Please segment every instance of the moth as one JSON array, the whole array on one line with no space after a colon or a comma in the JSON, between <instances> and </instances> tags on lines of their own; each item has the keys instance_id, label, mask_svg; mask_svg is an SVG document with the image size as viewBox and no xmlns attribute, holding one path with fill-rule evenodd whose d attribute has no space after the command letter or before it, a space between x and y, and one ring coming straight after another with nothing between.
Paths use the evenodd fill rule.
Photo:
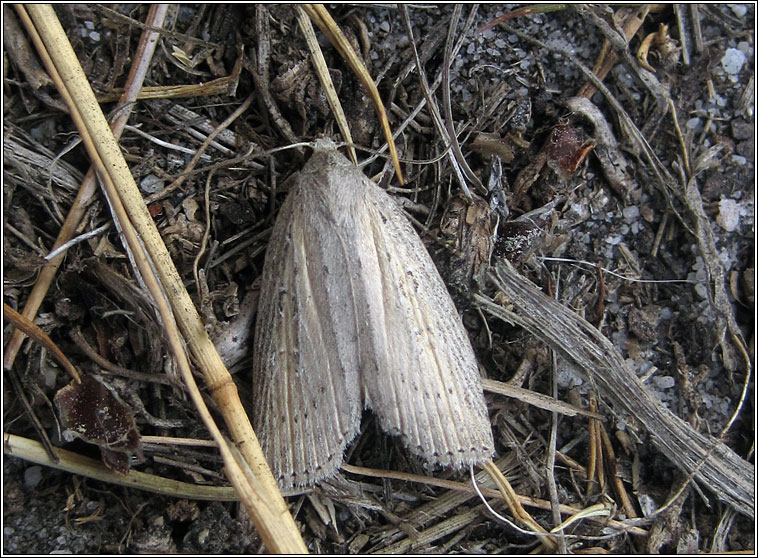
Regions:
<instances>
[{"instance_id":1,"label":"moth","mask_svg":"<svg viewBox=\"0 0 758 558\"><path fill-rule=\"evenodd\" d=\"M475 355L457 310L424 245L396 202L338 151L330 139L316 141L313 155L297 175L276 220L265 259L254 340L252 423L280 488L311 485L335 474L343 459L344 450L358 434L363 408L371 409L383 430L400 438L408 450L430 464L460 468L490 459L494 445Z\"/></svg>"}]
</instances>

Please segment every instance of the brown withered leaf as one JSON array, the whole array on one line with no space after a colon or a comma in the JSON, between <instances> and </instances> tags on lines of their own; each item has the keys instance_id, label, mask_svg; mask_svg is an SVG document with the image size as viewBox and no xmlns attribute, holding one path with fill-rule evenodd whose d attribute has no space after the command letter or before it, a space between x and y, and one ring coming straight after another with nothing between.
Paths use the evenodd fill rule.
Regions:
<instances>
[{"instance_id":1,"label":"brown withered leaf","mask_svg":"<svg viewBox=\"0 0 758 558\"><path fill-rule=\"evenodd\" d=\"M588 136L578 123L565 116L552 128L548 137L540 150L519 173L514 183L511 202L512 209L519 207L530 211L533 203L525 199L532 186L537 185L542 193L535 196L543 204L554 198L556 193L566 188L566 183L578 170L597 143L595 139Z\"/></svg>"},{"instance_id":2,"label":"brown withered leaf","mask_svg":"<svg viewBox=\"0 0 758 558\"><path fill-rule=\"evenodd\" d=\"M583 130L566 119L560 122L554 127L544 148L547 152L547 163L564 181L574 174L596 144L595 140L587 137Z\"/></svg>"},{"instance_id":3,"label":"brown withered leaf","mask_svg":"<svg viewBox=\"0 0 758 558\"><path fill-rule=\"evenodd\" d=\"M144 459L141 442L132 412L110 388L92 376L83 376L81 383L72 382L57 392L55 399L64 429L63 436L68 442L78 438L99 446L101 450L103 463L110 469L125 475L129 469L131 456L136 456L140 462Z\"/></svg>"}]
</instances>

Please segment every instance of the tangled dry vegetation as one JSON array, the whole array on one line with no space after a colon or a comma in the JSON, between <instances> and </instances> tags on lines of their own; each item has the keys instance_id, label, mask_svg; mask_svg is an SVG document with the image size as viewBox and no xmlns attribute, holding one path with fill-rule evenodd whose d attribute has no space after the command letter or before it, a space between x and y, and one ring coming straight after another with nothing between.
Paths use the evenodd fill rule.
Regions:
<instances>
[{"instance_id":1,"label":"tangled dry vegetation","mask_svg":"<svg viewBox=\"0 0 758 558\"><path fill-rule=\"evenodd\" d=\"M185 341L197 374L215 386L224 383L203 369L206 358L187 335L180 307L163 308L155 299L185 288L248 406L250 391L250 342L259 278L270 230L291 176L309 156L305 143L321 136L352 140L364 172L397 198L418 230L461 312L480 364L497 451L495 463L515 491L507 506L486 471L477 473L478 495L465 471L428 470L364 413L360 438L349 448L339 480L285 500L308 550L323 553L417 552L424 553L578 552L717 552L754 549L754 395L751 358L754 353L754 5L574 6L510 9L499 6L329 6L331 13L376 84L395 138L405 184L400 185L371 97L352 68L317 28L310 44L304 39L308 16L295 5L171 5L160 25L148 5L56 5L56 14L107 117L127 116L118 144L183 287L149 291L147 273L121 243L131 234L112 218L121 214L86 175L91 162L64 100L35 56L22 20L4 5L3 228L5 326L4 333L4 551L241 553L289 548L280 534L255 529L230 486L245 485L230 469L234 451L219 452L195 406L204 399L220 425L226 402L205 387L193 397L181 375ZM142 95L126 113L115 104L142 68L145 74ZM150 28L161 28L152 59L137 44ZM58 350L85 380L76 384L54 357ZM11 314L34 306L36 330ZM325 91L329 76L343 113L339 119ZM77 239L51 258L50 251L65 236ZM13 336L14 326L32 335L32 342ZM242 440L228 418L223 433ZM169 331L175 315L183 338Z\"/></svg>"}]
</instances>

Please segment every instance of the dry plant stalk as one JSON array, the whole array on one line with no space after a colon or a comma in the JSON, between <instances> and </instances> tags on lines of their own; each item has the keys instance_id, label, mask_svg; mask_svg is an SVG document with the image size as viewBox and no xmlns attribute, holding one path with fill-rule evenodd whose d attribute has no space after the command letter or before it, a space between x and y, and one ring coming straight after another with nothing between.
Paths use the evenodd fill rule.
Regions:
<instances>
[{"instance_id":1,"label":"dry plant stalk","mask_svg":"<svg viewBox=\"0 0 758 558\"><path fill-rule=\"evenodd\" d=\"M348 122L344 112L337 93L310 19L302 8L297 5L296 13L299 26L311 54L311 60L329 105L344 139L348 143L352 145L353 141ZM348 149L351 161L357 164L357 155L353 146L349 145Z\"/></svg>"},{"instance_id":2,"label":"dry plant stalk","mask_svg":"<svg viewBox=\"0 0 758 558\"><path fill-rule=\"evenodd\" d=\"M322 31L348 64L367 90L376 110L379 121L387 142L399 182L403 185L404 181L396 148L384 105L378 90L371 76L362 61L355 52L352 46L337 24L322 4L302 4L301 6L311 19Z\"/></svg>"},{"instance_id":3,"label":"dry plant stalk","mask_svg":"<svg viewBox=\"0 0 758 558\"><path fill-rule=\"evenodd\" d=\"M460 468L490 459L494 445L475 356L462 321L424 245L394 201L335 149L332 140L318 140L313 155L295 181L275 224L265 261L255 337L253 422L265 453L282 488L309 485L333 475L341 463L344 450L359 431L362 408L371 408L386 432L400 436L409 450L429 463Z\"/></svg>"},{"instance_id":4,"label":"dry plant stalk","mask_svg":"<svg viewBox=\"0 0 758 558\"><path fill-rule=\"evenodd\" d=\"M302 553L307 551L303 541L269 470L238 396L236 388L209 338L149 213L74 52L51 6L47 5L16 6L48 70L71 113L107 196L111 209L117 217L135 266L150 291L160 315L174 357L200 415L218 445L226 466L227 474L237 490L268 549L273 552ZM229 444L224 438L206 407L189 368L189 362L177 329L177 324L205 377L212 394L222 409L235 445ZM240 449L244 460L235 452Z\"/></svg>"},{"instance_id":5,"label":"dry plant stalk","mask_svg":"<svg viewBox=\"0 0 758 558\"><path fill-rule=\"evenodd\" d=\"M144 32L134 57L135 61L128 76L126 89L119 103L119 115L111 126L115 138L119 139L124 128L131 114L131 108L148 70L150 61L158 40L158 34L154 32ZM53 247L54 251L65 244L73 235L84 215L86 208L97 189L94 167L91 166L81 185ZM38 278L22 312L28 319L33 320L65 256L60 254L51 259L48 264L41 269ZM6 346L2 364L7 368L11 367L24 339L22 332L16 330ZM162 26L167 10L167 6L153 5L148 13L147 22L151 25Z\"/></svg>"},{"instance_id":6,"label":"dry plant stalk","mask_svg":"<svg viewBox=\"0 0 758 558\"><path fill-rule=\"evenodd\" d=\"M49 337L43 330L32 321L25 316L17 312L6 303L3 303L3 315L14 325L17 330L34 339L50 352L61 365L72 377L78 383L82 382L79 373L63 352Z\"/></svg>"},{"instance_id":7,"label":"dry plant stalk","mask_svg":"<svg viewBox=\"0 0 758 558\"><path fill-rule=\"evenodd\" d=\"M235 501L240 499L233 487L223 486L205 486L183 482L130 469L126 474L117 473L107 468L101 461L59 448L53 448L54 455L58 458L57 462L51 458L40 443L17 435L5 433L3 441L4 453L35 463L108 483L147 491L171 497L213 501Z\"/></svg>"},{"instance_id":8,"label":"dry plant stalk","mask_svg":"<svg viewBox=\"0 0 758 558\"><path fill-rule=\"evenodd\" d=\"M141 88L136 96L136 100L187 98L216 95L226 95L233 96L236 91L242 67L242 56L240 56L230 75L199 84L164 86L146 86ZM97 100L102 103L112 102L120 99L123 91L116 87L113 91L98 95Z\"/></svg>"},{"instance_id":9,"label":"dry plant stalk","mask_svg":"<svg viewBox=\"0 0 758 558\"><path fill-rule=\"evenodd\" d=\"M615 409L631 418L626 422L641 424L650 433L654 445L682 470L707 486L716 496L739 512L753 518L755 513L755 495L753 489L754 465L746 461L715 437L705 435L695 430L658 401L628 366L611 342L589 323L546 295L516 271L505 259L490 275L492 282L503 294L509 303L508 307L485 296L474 296L483 310L510 323L520 325L568 359L583 371L602 396L613 403Z\"/></svg>"}]
</instances>

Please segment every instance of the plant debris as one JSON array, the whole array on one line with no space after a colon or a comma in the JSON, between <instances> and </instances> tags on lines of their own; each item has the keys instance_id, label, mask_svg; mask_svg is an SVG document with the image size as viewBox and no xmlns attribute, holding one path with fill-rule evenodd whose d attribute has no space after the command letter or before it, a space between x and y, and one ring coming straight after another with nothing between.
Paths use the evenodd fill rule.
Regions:
<instances>
[{"instance_id":1,"label":"plant debris","mask_svg":"<svg viewBox=\"0 0 758 558\"><path fill-rule=\"evenodd\" d=\"M357 76L316 24L316 42L305 42L294 5L172 4L147 74L150 97L135 102L119 144L184 284L225 356L245 405L251 397L251 333L265 251L292 174L303 169L307 148L272 150L325 136L342 139L312 60L312 48L320 48L349 126L362 172L397 199L432 256L468 331L486 386L505 385L588 412L563 416L558 405L537 405L504 395L505 388L485 392L499 471L505 471L522 507L547 531L558 552L721 552L754 550L754 359L755 8L752 4L624 5L538 5L511 9L498 5L328 5L327 9L370 76L386 108L405 183L399 182L369 96ZM64 251L49 257L90 164L61 98L40 66L13 9L4 5L5 68L3 98L4 303L22 313L37 279L59 264L33 320L82 373L84 385L72 385L44 348L30 341L4 348L15 388L4 399L5 432L34 440L42 428L54 445L83 455L98 444L113 466L216 490L229 485L220 456L182 386L153 303L135 275L102 192L86 195ZM342 476L306 495L286 496L309 552L512 553L538 549L543 538L524 530L484 471L473 472L489 508L479 499L467 474L425 466L365 412L356 441L347 448ZM103 483L10 457L4 460L5 552L132 553L136 552L251 553L265 550L255 529L238 521L239 503L183 500ZM149 5L55 5L55 9L106 115L118 117L114 103L127 81Z\"/></svg>"}]
</instances>

